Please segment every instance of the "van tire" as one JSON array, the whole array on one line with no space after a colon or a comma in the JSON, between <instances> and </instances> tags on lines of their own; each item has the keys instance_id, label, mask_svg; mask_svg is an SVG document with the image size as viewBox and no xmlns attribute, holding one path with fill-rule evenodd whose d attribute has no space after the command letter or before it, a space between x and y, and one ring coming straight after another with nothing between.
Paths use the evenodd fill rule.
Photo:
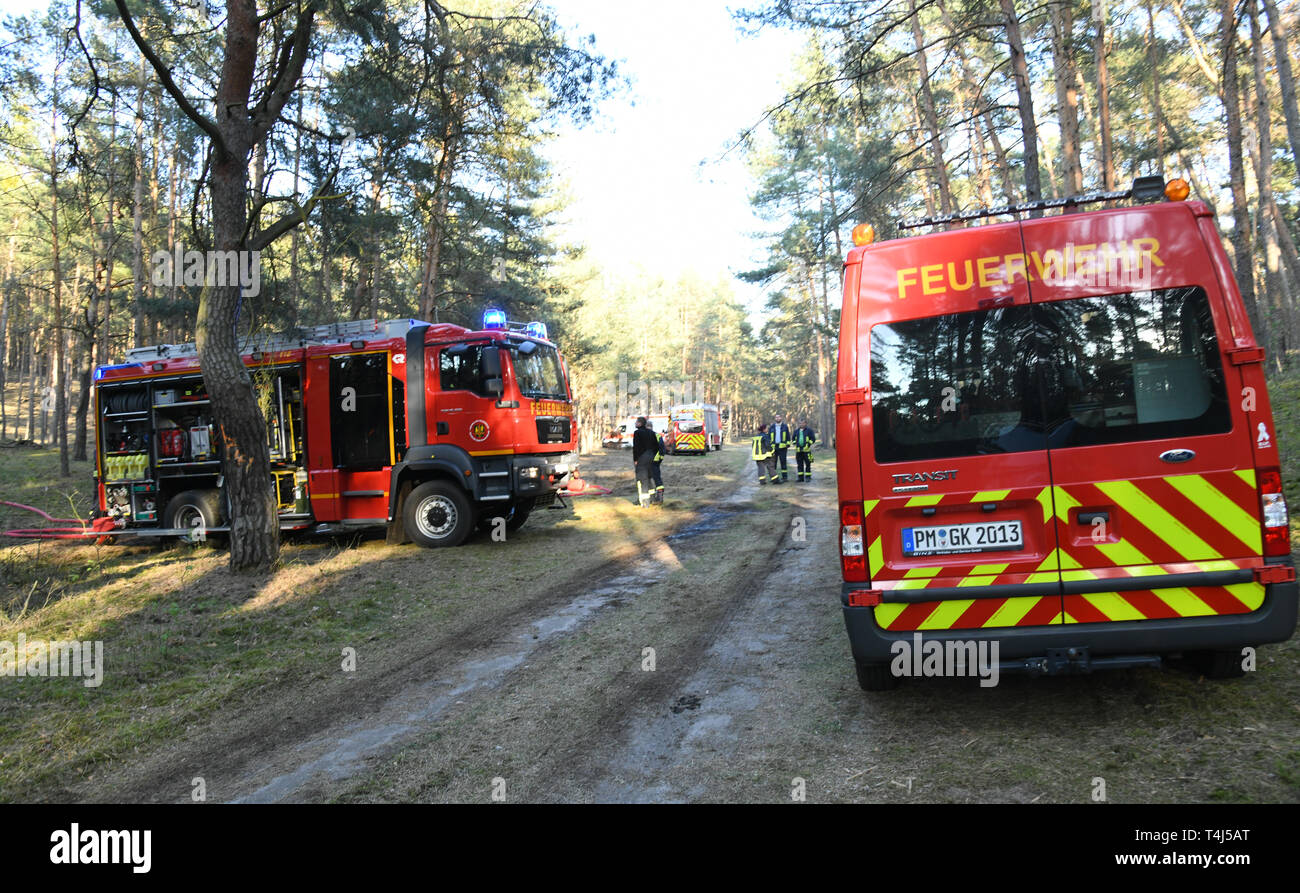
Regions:
<instances>
[{"instance_id":1,"label":"van tire","mask_svg":"<svg viewBox=\"0 0 1300 893\"><path fill-rule=\"evenodd\" d=\"M464 490L456 483L434 479L418 485L408 494L403 505L403 522L407 536L417 544L430 548L456 546L464 542L474 526L473 512Z\"/></svg>"},{"instance_id":2,"label":"van tire","mask_svg":"<svg viewBox=\"0 0 1300 893\"><path fill-rule=\"evenodd\" d=\"M898 687L901 680L890 671L889 664L873 664L855 661L857 679L862 690L871 692L892 690Z\"/></svg>"},{"instance_id":3,"label":"van tire","mask_svg":"<svg viewBox=\"0 0 1300 893\"><path fill-rule=\"evenodd\" d=\"M1207 679L1228 679L1241 677L1246 673L1242 666L1243 655L1238 651L1230 651L1219 650L1190 652L1186 655L1189 661L1196 670Z\"/></svg>"},{"instance_id":4,"label":"van tire","mask_svg":"<svg viewBox=\"0 0 1300 893\"><path fill-rule=\"evenodd\" d=\"M198 526L195 522L201 519L204 530L219 526L222 519L222 512L220 494L215 490L188 490L177 494L170 499L164 513L164 528L194 528ZM177 538L183 542L193 542L191 535L182 535Z\"/></svg>"}]
</instances>

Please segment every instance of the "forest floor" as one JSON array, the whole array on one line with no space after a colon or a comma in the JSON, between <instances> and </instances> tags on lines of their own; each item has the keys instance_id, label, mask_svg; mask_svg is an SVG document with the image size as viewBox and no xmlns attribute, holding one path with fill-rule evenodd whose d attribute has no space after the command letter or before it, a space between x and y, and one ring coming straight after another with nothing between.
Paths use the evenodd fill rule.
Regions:
<instances>
[{"instance_id":1,"label":"forest floor","mask_svg":"<svg viewBox=\"0 0 1300 893\"><path fill-rule=\"evenodd\" d=\"M1230 682L1209 682L1181 665L1045 679L1003 676L993 689L962 679L915 680L892 692L866 694L858 688L839 609L833 456L819 452L815 483L759 487L743 445L701 457L670 457L664 466L669 498L664 508L637 508L628 454L607 452L584 458L584 477L614 489L613 496L575 498L570 509L540 510L504 544L481 534L454 551L385 545L382 537L290 540L276 573L259 577L231 575L217 546L20 544L0 549L0 638L102 640L105 668L102 686L89 688L76 678L0 678L0 801L189 801L199 787L210 801L343 801L786 801L801 783L809 801L932 802L1088 802L1100 777L1112 802L1300 802L1300 639L1259 649L1259 671ZM0 448L0 498L41 506L84 505L89 475L61 482L52 450ZM11 528L22 514L5 511L0 522Z\"/></svg>"}]
</instances>

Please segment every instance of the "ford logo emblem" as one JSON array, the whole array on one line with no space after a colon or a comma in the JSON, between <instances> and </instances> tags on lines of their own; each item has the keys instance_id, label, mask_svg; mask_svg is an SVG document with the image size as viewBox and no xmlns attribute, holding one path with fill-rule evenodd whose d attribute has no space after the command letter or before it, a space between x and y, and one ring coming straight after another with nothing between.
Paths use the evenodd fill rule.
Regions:
<instances>
[{"instance_id":1,"label":"ford logo emblem","mask_svg":"<svg viewBox=\"0 0 1300 893\"><path fill-rule=\"evenodd\" d=\"M1195 457L1195 452L1188 449L1173 449L1163 452L1159 457L1162 461L1170 463L1181 463L1189 461Z\"/></svg>"}]
</instances>

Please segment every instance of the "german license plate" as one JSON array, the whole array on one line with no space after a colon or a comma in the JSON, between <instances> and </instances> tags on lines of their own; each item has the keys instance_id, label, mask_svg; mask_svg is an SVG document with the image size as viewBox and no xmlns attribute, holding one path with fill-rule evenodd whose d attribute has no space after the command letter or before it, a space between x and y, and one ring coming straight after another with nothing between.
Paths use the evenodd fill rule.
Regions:
<instances>
[{"instance_id":1,"label":"german license plate","mask_svg":"<svg viewBox=\"0 0 1300 893\"><path fill-rule=\"evenodd\" d=\"M974 553L992 551L1011 551L1024 549L1022 525L1021 521L1003 521L997 522L958 524L939 526L904 528L902 532L903 555L908 557L944 554Z\"/></svg>"}]
</instances>

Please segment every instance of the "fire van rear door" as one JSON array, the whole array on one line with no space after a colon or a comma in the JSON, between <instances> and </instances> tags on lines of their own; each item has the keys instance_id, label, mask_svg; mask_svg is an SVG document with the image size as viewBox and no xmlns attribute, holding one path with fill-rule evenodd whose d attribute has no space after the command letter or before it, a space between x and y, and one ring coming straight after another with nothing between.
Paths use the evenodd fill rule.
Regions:
<instances>
[{"instance_id":1,"label":"fire van rear door","mask_svg":"<svg viewBox=\"0 0 1300 893\"><path fill-rule=\"evenodd\" d=\"M1227 397L1240 391L1239 371L1222 359L1228 326L1216 277L1189 208L1166 204L1144 209L1026 221L1023 228L1026 254L1037 274L1031 284L1036 309L1052 343L1046 378L1054 513L1061 553L1064 623L1104 623L1247 613L1262 605L1264 591L1250 570L1261 563L1262 545L1249 434Z\"/></svg>"},{"instance_id":2,"label":"fire van rear door","mask_svg":"<svg viewBox=\"0 0 1300 893\"><path fill-rule=\"evenodd\" d=\"M859 382L871 407L860 432L868 570L872 588L881 592L881 603L873 609L877 624L887 631L949 631L1050 625L1061 622L1061 602L1055 526L1052 522L1049 471L1037 381L1041 345L1033 317L1018 226L1010 223L878 244L862 254L857 312Z\"/></svg>"}]
</instances>

